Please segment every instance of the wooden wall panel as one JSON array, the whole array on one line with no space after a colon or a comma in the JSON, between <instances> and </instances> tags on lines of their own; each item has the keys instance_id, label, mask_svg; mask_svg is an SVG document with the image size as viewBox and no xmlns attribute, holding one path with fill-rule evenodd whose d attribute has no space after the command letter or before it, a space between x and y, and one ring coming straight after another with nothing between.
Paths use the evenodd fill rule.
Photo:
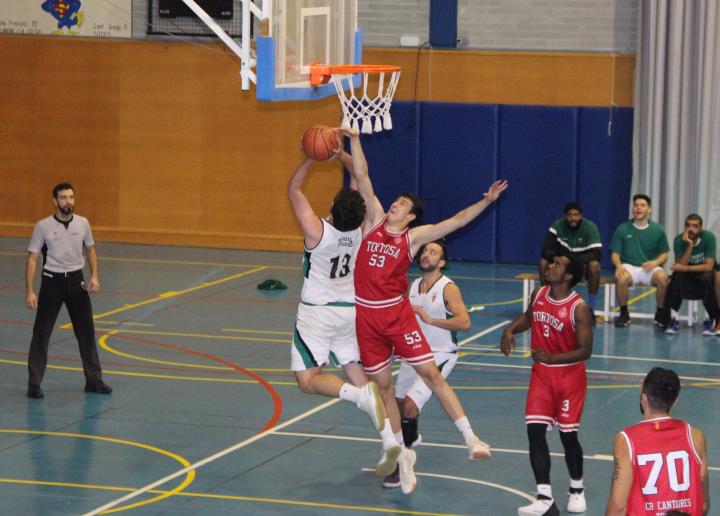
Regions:
<instances>
[{"instance_id":1,"label":"wooden wall panel","mask_svg":"<svg viewBox=\"0 0 720 516\"><path fill-rule=\"evenodd\" d=\"M400 65L403 71L396 99L426 101L541 105L554 106L609 106L614 97L615 104L622 107L632 107L635 56L592 53L524 52L496 52L461 50L376 49L364 49L364 59L367 63Z\"/></svg>"},{"instance_id":2,"label":"wooden wall panel","mask_svg":"<svg viewBox=\"0 0 720 516\"><path fill-rule=\"evenodd\" d=\"M340 113L335 97L313 102L262 103L240 89L239 60L220 45L32 37L0 36L0 55L4 56L0 87L4 97L3 122L0 126L0 175L4 191L10 192L0 219L0 235L29 237L34 222L52 212L50 189L65 179L76 185L79 212L91 218L97 240L277 250L300 250L303 243L286 199L285 186L290 173L300 160L299 137L307 126L315 124L337 125ZM422 51L419 56L418 98L459 102L595 105L607 105L612 74L611 55L492 53L459 51ZM417 52L403 49L365 49L366 62L401 64L405 69L397 97L407 100L413 97ZM340 168L335 163L317 165L307 187L308 196L318 212L324 214L341 182ZM615 59L616 103L631 105L634 56L621 56Z\"/></svg>"}]
</instances>

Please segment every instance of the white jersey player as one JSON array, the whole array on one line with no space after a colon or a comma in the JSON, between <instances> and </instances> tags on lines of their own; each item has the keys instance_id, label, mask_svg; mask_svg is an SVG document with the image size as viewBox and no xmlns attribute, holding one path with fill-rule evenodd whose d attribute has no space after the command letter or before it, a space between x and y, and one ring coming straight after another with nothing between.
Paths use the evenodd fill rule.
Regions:
<instances>
[{"instance_id":1,"label":"white jersey player","mask_svg":"<svg viewBox=\"0 0 720 516\"><path fill-rule=\"evenodd\" d=\"M467 331L472 325L459 288L453 281L442 273L445 266L445 246L440 240L423 245L419 252L419 265L423 275L411 284L408 295L422 331L431 347L437 367L446 379L458 361L456 331ZM401 413L401 424L405 446L418 445L421 439L418 433L418 416L423 407L432 396L432 392L416 373L413 367L403 363L400 368L395 388L397 400ZM399 478L397 470L386 478L383 485L389 488L399 486Z\"/></svg>"},{"instance_id":2,"label":"white jersey player","mask_svg":"<svg viewBox=\"0 0 720 516\"><path fill-rule=\"evenodd\" d=\"M314 212L301 189L313 161L306 158L296 169L288 183L288 195L295 215L303 231L305 251L303 272L304 280L294 333L291 355L291 366L299 388L302 392L327 396L351 401L368 414L383 440L384 448L390 450L376 468L376 474L384 476L392 472L402 451L386 417L383 403L376 384L368 380L361 365L355 331L355 297L353 277L356 256L362 239L361 224L365 215L365 204L358 192L352 189L342 189L335 197L327 220L320 219ZM322 371L329 364L332 356L341 366L352 383L345 382L341 377ZM353 167L352 158L341 149L337 156L349 170Z\"/></svg>"}]
</instances>

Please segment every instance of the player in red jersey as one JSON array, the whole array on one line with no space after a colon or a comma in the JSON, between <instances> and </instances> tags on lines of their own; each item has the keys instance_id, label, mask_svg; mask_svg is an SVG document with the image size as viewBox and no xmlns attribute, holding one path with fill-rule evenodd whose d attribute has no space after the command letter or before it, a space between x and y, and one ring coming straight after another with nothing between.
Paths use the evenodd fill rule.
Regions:
<instances>
[{"instance_id":1,"label":"player in red jersey","mask_svg":"<svg viewBox=\"0 0 720 516\"><path fill-rule=\"evenodd\" d=\"M615 465L610 494L605 512L606 516L661 516L676 511L693 516L709 514L710 502L706 439L702 431L681 420L670 417L669 412L676 402L680 391L680 381L675 371L654 367L643 380L640 403L644 420L616 434L613 453Z\"/></svg>"},{"instance_id":2,"label":"player in red jersey","mask_svg":"<svg viewBox=\"0 0 720 516\"><path fill-rule=\"evenodd\" d=\"M422 207L420 200L413 194L401 194L386 213L373 191L357 131L347 129L343 131L349 137L354 166L353 175L357 181L358 189L365 202L367 211L363 227L363 240L356 260L355 279L357 335L361 358L366 371L379 386L392 428L399 442L402 438L399 410L395 398L390 365L394 356L413 366L418 374L438 398L443 408L462 434L469 451L470 459L490 458L490 448L475 435L458 398L436 367L433 354L420 328L407 295L408 288L407 271L417 251L426 243L437 240L469 223L483 212L507 187L507 181L495 181L482 200L466 208L450 218L435 224L410 227L420 218ZM404 448L399 459L401 488L405 494L413 491L416 483L412 467L415 459L413 450Z\"/></svg>"},{"instance_id":3,"label":"player in red jersey","mask_svg":"<svg viewBox=\"0 0 720 516\"><path fill-rule=\"evenodd\" d=\"M582 263L567 257L557 257L545 267L544 277L547 285L534 290L528 310L516 318L502 334L501 351L507 356L515 349L514 335L531 329L531 348L534 361L526 403L526 424L531 465L537 485L537 498L533 503L518 509L518 515L558 515L559 511L553 499L550 481L550 455L546 437L546 432L554 426L558 427L570 478L567 512L585 512L587 508L584 494L583 479L583 451L578 439L578 432L587 386L584 361L591 357L593 340L592 329L592 313L588 306L572 288L584 276Z\"/></svg>"}]
</instances>

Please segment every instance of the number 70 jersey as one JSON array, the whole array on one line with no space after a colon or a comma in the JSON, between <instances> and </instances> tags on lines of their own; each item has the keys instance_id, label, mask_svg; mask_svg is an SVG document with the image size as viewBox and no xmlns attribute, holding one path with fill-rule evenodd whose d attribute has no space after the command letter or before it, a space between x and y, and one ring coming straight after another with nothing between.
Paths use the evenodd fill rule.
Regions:
<instances>
[{"instance_id":1,"label":"number 70 jersey","mask_svg":"<svg viewBox=\"0 0 720 516\"><path fill-rule=\"evenodd\" d=\"M635 516L654 516L675 509L696 516L702 515L703 494L700 476L701 459L694 447L690 425L683 421L669 417L663 417L644 421L624 429L621 433L626 440L633 468L633 483L627 505L628 514Z\"/></svg>"},{"instance_id":2,"label":"number 70 jersey","mask_svg":"<svg viewBox=\"0 0 720 516\"><path fill-rule=\"evenodd\" d=\"M353 273L358 252L362 237L362 232L360 228L345 232L340 231L323 219L323 234L319 243L312 249L305 248L303 266L304 281L301 296L302 302L314 305L324 305L342 303L355 303L355 297Z\"/></svg>"}]
</instances>

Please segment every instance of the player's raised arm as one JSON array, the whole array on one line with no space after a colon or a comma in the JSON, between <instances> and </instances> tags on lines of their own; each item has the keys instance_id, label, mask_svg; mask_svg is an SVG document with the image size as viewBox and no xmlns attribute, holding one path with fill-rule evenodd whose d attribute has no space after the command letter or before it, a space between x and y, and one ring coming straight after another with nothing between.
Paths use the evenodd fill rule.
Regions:
<instances>
[{"instance_id":1,"label":"player's raised arm","mask_svg":"<svg viewBox=\"0 0 720 516\"><path fill-rule=\"evenodd\" d=\"M614 466L610 493L606 507L605 516L626 516L627 502L633 482L633 470L626 441L621 432L615 436L613 452L614 462Z\"/></svg>"},{"instance_id":2,"label":"player's raised arm","mask_svg":"<svg viewBox=\"0 0 720 516\"><path fill-rule=\"evenodd\" d=\"M289 181L287 189L290 202L294 213L303 231L306 247L311 248L317 245L322 237L323 231L322 222L313 210L308 200L302 191L302 187L313 162L311 159L307 158L297 166Z\"/></svg>"},{"instance_id":3,"label":"player's raised arm","mask_svg":"<svg viewBox=\"0 0 720 516\"><path fill-rule=\"evenodd\" d=\"M357 189L365 202L367 211L363 227L364 234L381 220L384 215L384 210L380 202L375 195L369 176L367 162L360 141L359 132L355 129L340 128L339 131L349 138L352 158L352 167L349 171L357 184Z\"/></svg>"},{"instance_id":4,"label":"player's raised arm","mask_svg":"<svg viewBox=\"0 0 720 516\"><path fill-rule=\"evenodd\" d=\"M425 244L431 241L440 239L466 225L477 217L493 202L497 200L502 193L508 186L507 180L498 180L493 183L485 194L483 199L471 205L457 213L453 216L436 224L425 225L417 227L411 229L409 234L411 242L411 254L413 255Z\"/></svg>"}]
</instances>

